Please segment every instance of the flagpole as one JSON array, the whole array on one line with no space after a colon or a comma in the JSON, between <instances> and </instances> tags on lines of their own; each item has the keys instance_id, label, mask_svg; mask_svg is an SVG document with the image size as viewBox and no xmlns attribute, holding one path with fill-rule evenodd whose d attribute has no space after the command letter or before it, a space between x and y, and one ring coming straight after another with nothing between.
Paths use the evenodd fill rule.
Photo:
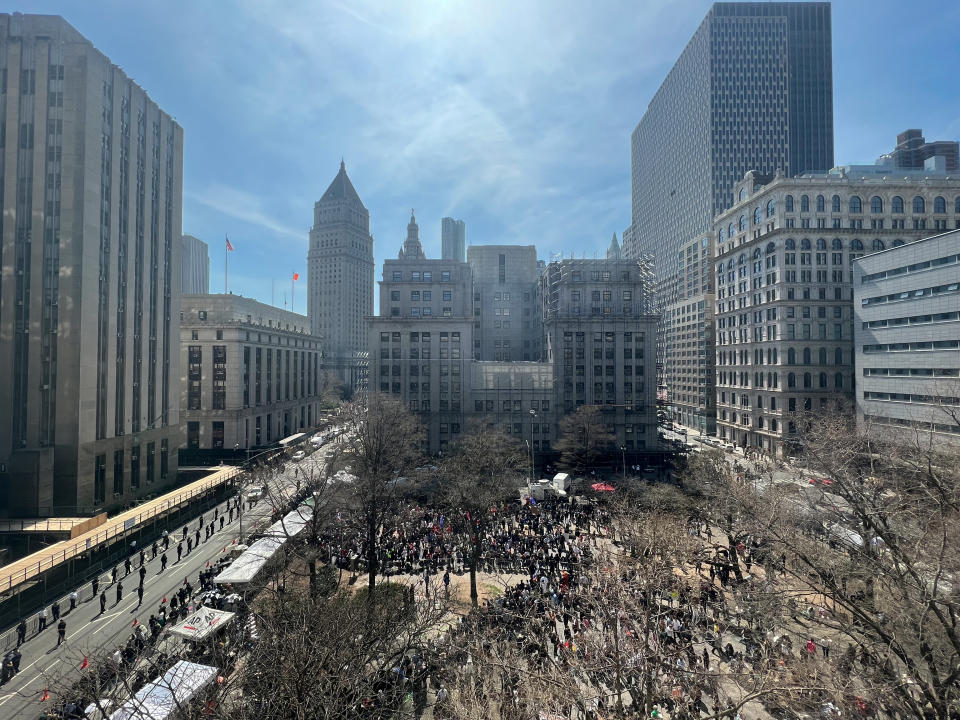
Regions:
<instances>
[{"instance_id":1,"label":"flagpole","mask_svg":"<svg viewBox=\"0 0 960 720\"><path fill-rule=\"evenodd\" d=\"M271 279L271 306L275 306L275 291L274 287L275 283L274 279Z\"/></svg>"},{"instance_id":2,"label":"flagpole","mask_svg":"<svg viewBox=\"0 0 960 720\"><path fill-rule=\"evenodd\" d=\"M224 248L225 258L225 267L224 290L224 294L227 294L228 290L228 254L227 237L225 234L225 244Z\"/></svg>"},{"instance_id":3,"label":"flagpole","mask_svg":"<svg viewBox=\"0 0 960 720\"><path fill-rule=\"evenodd\" d=\"M292 271L291 276L291 311L294 311L294 295L295 281L294 274Z\"/></svg>"}]
</instances>

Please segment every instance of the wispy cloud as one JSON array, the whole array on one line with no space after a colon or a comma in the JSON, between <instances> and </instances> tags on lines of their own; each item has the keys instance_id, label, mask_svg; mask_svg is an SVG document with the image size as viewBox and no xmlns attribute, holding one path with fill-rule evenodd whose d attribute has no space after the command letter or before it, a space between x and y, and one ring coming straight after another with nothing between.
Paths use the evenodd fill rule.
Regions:
<instances>
[{"instance_id":1,"label":"wispy cloud","mask_svg":"<svg viewBox=\"0 0 960 720\"><path fill-rule=\"evenodd\" d=\"M269 231L274 235L297 240L306 245L307 232L285 224L268 214L262 207L263 203L261 197L245 191L227 186L215 184L199 192L190 192L186 194L186 202L195 202L222 215Z\"/></svg>"}]
</instances>

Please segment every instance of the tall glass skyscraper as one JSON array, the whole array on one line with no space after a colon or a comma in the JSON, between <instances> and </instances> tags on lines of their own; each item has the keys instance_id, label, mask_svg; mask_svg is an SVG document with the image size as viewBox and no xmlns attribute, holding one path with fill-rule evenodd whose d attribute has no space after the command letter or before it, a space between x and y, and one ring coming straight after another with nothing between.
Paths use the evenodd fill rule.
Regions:
<instances>
[{"instance_id":1,"label":"tall glass skyscraper","mask_svg":"<svg viewBox=\"0 0 960 720\"><path fill-rule=\"evenodd\" d=\"M658 280L675 267L680 246L711 227L713 217L733 203L732 188L750 169L770 174L779 169L787 176L829 170L833 164L832 68L830 4L826 2L739 2L714 4L658 90L632 136L632 228L623 250L625 256L653 255Z\"/></svg>"}]
</instances>

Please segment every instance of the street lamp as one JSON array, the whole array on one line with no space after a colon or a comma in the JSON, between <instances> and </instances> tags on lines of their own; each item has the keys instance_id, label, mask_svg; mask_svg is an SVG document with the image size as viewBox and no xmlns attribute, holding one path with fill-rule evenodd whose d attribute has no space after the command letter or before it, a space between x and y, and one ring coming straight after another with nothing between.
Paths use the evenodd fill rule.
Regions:
<instances>
[{"instance_id":1,"label":"street lamp","mask_svg":"<svg viewBox=\"0 0 960 720\"><path fill-rule=\"evenodd\" d=\"M535 478L534 476L535 472L534 466L533 425L534 421L537 417L536 411L531 408L529 412L531 416L531 428L529 448L530 448L531 478L532 482Z\"/></svg>"}]
</instances>

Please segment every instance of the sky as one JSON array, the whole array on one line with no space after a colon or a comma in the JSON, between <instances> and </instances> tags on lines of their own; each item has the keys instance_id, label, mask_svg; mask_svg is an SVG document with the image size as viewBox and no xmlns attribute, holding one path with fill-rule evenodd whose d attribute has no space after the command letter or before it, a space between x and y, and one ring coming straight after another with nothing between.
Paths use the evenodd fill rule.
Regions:
<instances>
[{"instance_id":1,"label":"sky","mask_svg":"<svg viewBox=\"0 0 960 720\"><path fill-rule=\"evenodd\" d=\"M35 0L15 10L62 15L127 74L184 128L183 230L210 243L211 293L224 290L224 235L230 236L229 290L280 306L290 302L292 273L299 272L292 309L306 313L308 233L315 204L338 171L341 158L371 217L378 280L384 259L395 257L404 239L411 208L415 208L426 256L440 257L440 218L449 215L465 221L467 244L535 244L542 259L557 253L602 257L614 231L619 235L630 223L629 137L652 97L710 7L708 0L423 0L175 0L135 3L124 0ZM834 0L833 17L835 164L870 163L894 146L897 132L921 126L929 141L960 138L960 41L960 1L938 0Z\"/></svg>"}]
</instances>

